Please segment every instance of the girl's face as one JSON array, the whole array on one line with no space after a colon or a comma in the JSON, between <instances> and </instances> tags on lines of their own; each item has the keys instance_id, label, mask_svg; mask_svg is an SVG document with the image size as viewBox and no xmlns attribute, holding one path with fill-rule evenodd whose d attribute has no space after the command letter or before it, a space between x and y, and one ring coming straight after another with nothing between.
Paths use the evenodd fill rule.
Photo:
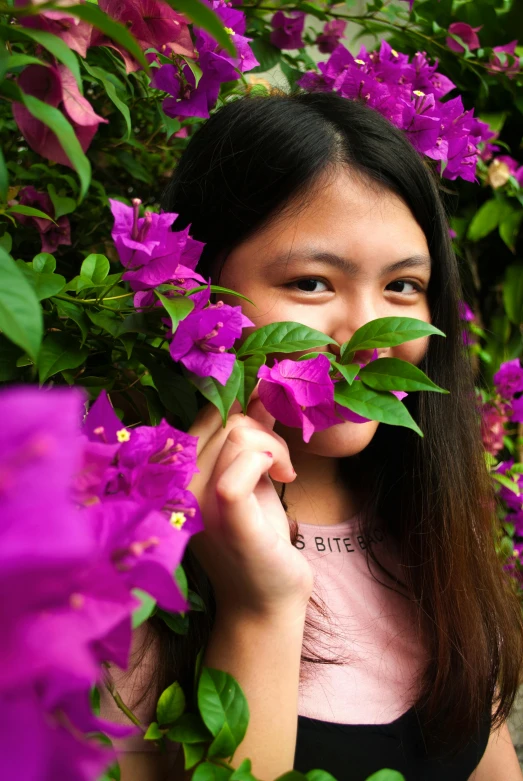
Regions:
<instances>
[{"instance_id":1,"label":"girl's face","mask_svg":"<svg viewBox=\"0 0 523 781\"><path fill-rule=\"evenodd\" d=\"M249 297L257 307L241 300L242 310L259 327L278 321L295 321L322 331L341 344L349 339L355 331L370 320L387 316L407 316L430 322L427 294L431 264L426 238L409 209L398 196L365 182L346 169L337 169L305 198L268 223L262 230L234 249L228 257L218 282ZM275 429L285 438L292 452L297 449L320 455L339 457L353 455L363 450L374 436L378 423L372 421L364 424L345 422L314 434L308 444L303 443L301 431L277 423ZM421 338L396 347L379 349L379 357L396 357L418 365L428 347L428 338ZM318 349L338 353L338 348L334 345L327 345ZM371 351L357 356L361 362L370 360ZM229 303L237 305L239 300L221 296ZM278 356L278 358L297 358L298 354Z\"/></svg>"}]
</instances>

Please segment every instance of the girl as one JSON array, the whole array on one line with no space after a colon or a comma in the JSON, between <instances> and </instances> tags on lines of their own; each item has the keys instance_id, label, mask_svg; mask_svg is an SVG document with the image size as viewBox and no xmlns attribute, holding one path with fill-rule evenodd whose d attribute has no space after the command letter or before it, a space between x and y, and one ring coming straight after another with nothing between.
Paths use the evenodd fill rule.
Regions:
<instances>
[{"instance_id":1,"label":"girl","mask_svg":"<svg viewBox=\"0 0 523 781\"><path fill-rule=\"evenodd\" d=\"M267 98L247 98L224 106L194 135L177 168L162 207L178 214L175 231L190 225L193 237L206 243L198 272L250 298L256 306L241 301L244 312L258 327L276 321L300 321L329 335L334 343L319 349L333 351L367 321L386 316L408 316L432 322L448 336L417 340L378 352L417 364L451 394L412 393L405 402L425 434L424 439L404 428L347 422L315 434L306 446L299 430L275 423L254 393L246 417L234 406L225 429L214 407L203 409L190 432L199 437L199 472L191 486L202 508L207 531L193 538L185 563L192 585L207 601L208 613L193 615L188 636L164 637L159 628L142 661L160 670L159 689L176 679L190 689L195 655L205 645L204 664L232 673L245 691L251 713L248 732L233 761L251 758L255 777L271 781L287 770L327 769L340 781L360 781L385 766L402 772L408 781L515 781L522 777L505 722L517 689L523 650L520 608L505 580L494 549L494 505L479 438L470 365L462 345L458 309L460 283L445 216L431 171L400 131L374 111L334 94L273 95ZM123 781L161 778L153 759L128 755L122 759ZM183 761L167 777L183 779ZM361 352L356 359L365 364L372 356Z\"/></svg>"}]
</instances>

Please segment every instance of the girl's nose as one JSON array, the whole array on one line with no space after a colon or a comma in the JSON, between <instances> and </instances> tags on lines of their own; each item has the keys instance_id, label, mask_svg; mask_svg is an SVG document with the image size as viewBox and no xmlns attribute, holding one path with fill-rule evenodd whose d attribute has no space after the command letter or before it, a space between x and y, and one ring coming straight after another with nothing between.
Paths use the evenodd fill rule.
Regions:
<instances>
[{"instance_id":1,"label":"girl's nose","mask_svg":"<svg viewBox=\"0 0 523 781\"><path fill-rule=\"evenodd\" d=\"M378 318L383 315L378 312L372 302L367 300L353 306L347 305L337 312L331 324L330 335L341 345L350 340L359 329L371 321ZM361 357L367 362L372 359L371 350L368 357L366 354Z\"/></svg>"}]
</instances>

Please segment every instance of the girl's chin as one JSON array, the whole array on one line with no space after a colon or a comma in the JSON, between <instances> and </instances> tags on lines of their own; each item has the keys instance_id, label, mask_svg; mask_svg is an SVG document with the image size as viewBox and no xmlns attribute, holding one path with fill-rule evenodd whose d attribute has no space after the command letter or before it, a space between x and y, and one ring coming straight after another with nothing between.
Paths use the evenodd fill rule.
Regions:
<instances>
[{"instance_id":1,"label":"girl's chin","mask_svg":"<svg viewBox=\"0 0 523 781\"><path fill-rule=\"evenodd\" d=\"M372 440L380 422L374 421L359 424L348 421L313 434L309 443L304 443L301 429L287 427L277 421L273 430L285 439L291 451L295 449L315 455L337 458L352 456L362 452Z\"/></svg>"}]
</instances>

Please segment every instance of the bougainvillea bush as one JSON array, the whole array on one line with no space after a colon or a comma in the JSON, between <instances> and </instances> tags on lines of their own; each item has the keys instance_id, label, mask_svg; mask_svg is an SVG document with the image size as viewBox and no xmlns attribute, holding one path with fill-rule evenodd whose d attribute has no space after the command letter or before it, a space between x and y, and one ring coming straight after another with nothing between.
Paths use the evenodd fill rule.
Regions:
<instances>
[{"instance_id":1,"label":"bougainvillea bush","mask_svg":"<svg viewBox=\"0 0 523 781\"><path fill-rule=\"evenodd\" d=\"M327 336L298 323L275 323L255 331L240 307L222 303L219 290L195 270L203 247L186 231L171 230L177 215L160 213L159 198L189 138L216 108L243 95L266 95L271 88L337 91L348 100L362 100L400 127L438 175L449 210L449 226L461 264L466 299L461 304L464 347L469 348L477 373L477 401L487 460L499 497L499 553L517 589L523 575L523 370L520 363L523 314L523 155L520 148L523 134L523 9L517 0L427 0L355 3L198 0L117 0L47 2L18 0L0 5L0 215L0 457L0 609L4 636L0 701L10 720L0 736L4 768L25 781L119 778L111 740L141 729L145 740L182 743L186 767L197 779L232 776L231 757L245 734L249 708L237 683L221 671L201 668L196 676L198 713L187 710L186 695L175 681L160 697L154 723L141 725L112 686L111 693L134 727L105 724L98 714L99 687L106 684L106 664L128 665L132 630L156 613L173 631L185 632L187 615L203 606L188 589L181 562L188 540L203 527L197 503L188 486L197 467L195 438L186 433L203 403L215 403L225 421L235 399L244 411L257 384L261 400L274 416L302 429L305 442L316 431L341 422L374 419L420 431L401 400L410 392L445 392L412 365L384 357L359 365L356 352L400 343L440 331L410 318L386 318L368 323L334 354ZM252 781L248 759L234 773L235 781ZM268 360L272 353L302 353L300 360ZM379 781L399 781L399 774L382 770ZM328 781L329 775L315 770L310 779ZM225 708L223 691L235 693ZM23 750L30 731L32 751Z\"/></svg>"}]
</instances>

